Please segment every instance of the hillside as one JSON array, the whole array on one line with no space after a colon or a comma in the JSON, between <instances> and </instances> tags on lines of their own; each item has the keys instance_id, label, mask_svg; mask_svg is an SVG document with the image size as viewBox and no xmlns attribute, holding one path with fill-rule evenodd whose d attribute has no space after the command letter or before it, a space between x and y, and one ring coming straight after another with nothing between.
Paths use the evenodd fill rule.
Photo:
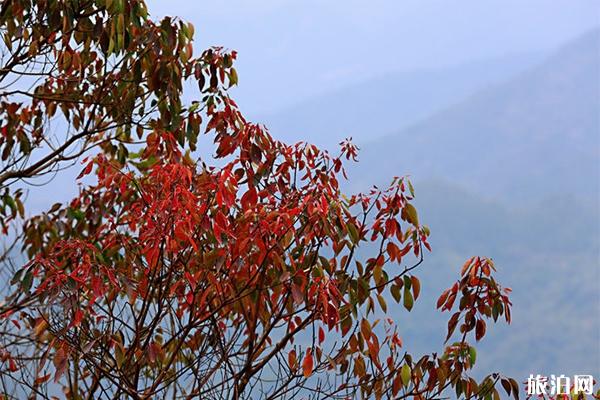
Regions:
<instances>
[{"instance_id":1,"label":"hillside","mask_svg":"<svg viewBox=\"0 0 600 400\"><path fill-rule=\"evenodd\" d=\"M460 266L471 255L486 255L493 258L499 270L499 281L513 289L513 322L509 327L501 323L490 329L490 336L478 346L479 360L478 371L498 370L515 377L527 377L532 371L549 374L558 370L566 374L588 373L597 376L600 370L600 295L597 290L600 279L598 264L600 233L598 221L600 217L597 205L588 205L571 195L556 196L527 206L507 206L497 201L488 200L454 184L437 180L415 182L418 207L422 221L431 227L433 251L422 266L423 300L415 306L422 317L417 324L409 325L411 320L406 320L404 333L406 344L427 351L435 343L442 341L447 316L435 311L435 303L438 295L456 279ZM404 315L399 315L398 320L403 321Z\"/></svg>"},{"instance_id":2,"label":"hillside","mask_svg":"<svg viewBox=\"0 0 600 400\"><path fill-rule=\"evenodd\" d=\"M541 58L539 53L515 55L469 63L452 67L419 70L390 73L307 100L296 105L270 114L260 115L253 119L265 124L275 137L288 141L307 141L336 150L340 141L347 137L352 137L359 143L366 142L409 126L454 103L484 87L503 81L531 66Z\"/></svg>"},{"instance_id":3,"label":"hillside","mask_svg":"<svg viewBox=\"0 0 600 400\"><path fill-rule=\"evenodd\" d=\"M600 374L600 295L597 290L600 279L600 218L598 204L600 176L600 53L600 31L596 30L566 45L542 63L503 83L482 90L458 103L392 135L362 146L361 161L352 171L351 179L359 178L361 188L376 178L383 184L392 176L410 173L414 179L422 222L431 225L433 252L422 272L428 285L424 289L424 300L417 308L425 316L421 325L406 326L406 342L424 350L441 337L431 336L444 328L444 318L434 311L435 297L454 277L463 260L474 254L492 256L500 268L501 281L513 288L514 322L510 328L497 327L480 349L481 370L497 369L517 377L525 377L532 373Z\"/></svg>"},{"instance_id":4,"label":"hillside","mask_svg":"<svg viewBox=\"0 0 600 400\"><path fill-rule=\"evenodd\" d=\"M474 190L482 191L491 197L498 196L505 200L526 199L533 196L566 192L591 198L598 195L600 136L600 30L595 30L568 44L538 66L529 70L506 82L480 91L461 102L392 135L364 145L358 175L367 174L366 170L379 170L384 177L409 173L417 178L438 177L458 182Z\"/></svg>"}]
</instances>

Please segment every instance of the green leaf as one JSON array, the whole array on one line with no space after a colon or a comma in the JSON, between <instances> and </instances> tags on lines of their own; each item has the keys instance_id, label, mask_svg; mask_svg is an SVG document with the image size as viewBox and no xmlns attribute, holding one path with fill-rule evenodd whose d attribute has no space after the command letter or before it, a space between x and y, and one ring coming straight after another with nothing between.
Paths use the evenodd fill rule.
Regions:
<instances>
[{"instance_id":1,"label":"green leaf","mask_svg":"<svg viewBox=\"0 0 600 400\"><path fill-rule=\"evenodd\" d=\"M384 313L387 313L387 305L384 298L380 295L378 293L377 297L379 304Z\"/></svg>"},{"instance_id":2,"label":"green leaf","mask_svg":"<svg viewBox=\"0 0 600 400\"><path fill-rule=\"evenodd\" d=\"M67 215L71 218L78 220L76 221L80 221L84 218L84 214L81 210L77 210L72 208L68 208L67 211Z\"/></svg>"},{"instance_id":3,"label":"green leaf","mask_svg":"<svg viewBox=\"0 0 600 400\"><path fill-rule=\"evenodd\" d=\"M401 299L401 294L399 285L393 284L390 289L392 296L397 303L399 303Z\"/></svg>"},{"instance_id":4,"label":"green leaf","mask_svg":"<svg viewBox=\"0 0 600 400\"><path fill-rule=\"evenodd\" d=\"M17 207L15 202L13 198L7 195L7 196L4 197L4 203L10 207L14 215L17 211Z\"/></svg>"},{"instance_id":5,"label":"green leaf","mask_svg":"<svg viewBox=\"0 0 600 400\"><path fill-rule=\"evenodd\" d=\"M110 55L113 51L115 48L115 42L112 36L111 36L109 40L109 46L107 51L107 55Z\"/></svg>"},{"instance_id":6,"label":"green leaf","mask_svg":"<svg viewBox=\"0 0 600 400\"><path fill-rule=\"evenodd\" d=\"M20 281L21 281L21 277L23 273L26 270L22 269L19 269L14 275L10 282L10 284L14 285L15 284Z\"/></svg>"},{"instance_id":7,"label":"green leaf","mask_svg":"<svg viewBox=\"0 0 600 400\"><path fill-rule=\"evenodd\" d=\"M238 84L238 75L236 70L234 69L236 68L231 68L229 74L230 87Z\"/></svg>"},{"instance_id":8,"label":"green leaf","mask_svg":"<svg viewBox=\"0 0 600 400\"><path fill-rule=\"evenodd\" d=\"M27 271L21 282L23 289L28 292L31 288L33 279L33 275L31 271Z\"/></svg>"},{"instance_id":9,"label":"green leaf","mask_svg":"<svg viewBox=\"0 0 600 400\"><path fill-rule=\"evenodd\" d=\"M462 393L462 380L460 380L456 383L455 390L456 394L456 398L460 398L460 397Z\"/></svg>"},{"instance_id":10,"label":"green leaf","mask_svg":"<svg viewBox=\"0 0 600 400\"><path fill-rule=\"evenodd\" d=\"M403 306L410 312L414 304L414 300L411 292L410 291L406 285L405 287L403 296L404 298Z\"/></svg>"},{"instance_id":11,"label":"green leaf","mask_svg":"<svg viewBox=\"0 0 600 400\"><path fill-rule=\"evenodd\" d=\"M416 226L420 225L419 224L417 212L416 208L411 204L407 204L404 209L406 213L407 221Z\"/></svg>"},{"instance_id":12,"label":"green leaf","mask_svg":"<svg viewBox=\"0 0 600 400\"><path fill-rule=\"evenodd\" d=\"M411 370L409 366L406 364L404 364L401 369L401 377L404 387L407 387L410 381L411 374Z\"/></svg>"},{"instance_id":13,"label":"green leaf","mask_svg":"<svg viewBox=\"0 0 600 400\"><path fill-rule=\"evenodd\" d=\"M475 365L477 355L476 350L474 347L470 347L469 352L470 361L471 367L474 365Z\"/></svg>"},{"instance_id":14,"label":"green leaf","mask_svg":"<svg viewBox=\"0 0 600 400\"><path fill-rule=\"evenodd\" d=\"M373 277L376 285L380 285L382 281L383 277L383 270L381 265L376 265L374 268L373 273Z\"/></svg>"},{"instance_id":15,"label":"green leaf","mask_svg":"<svg viewBox=\"0 0 600 400\"><path fill-rule=\"evenodd\" d=\"M347 225L349 236L350 234L351 239L354 244L358 243L359 239L359 236L358 231L355 225L351 223L348 223Z\"/></svg>"}]
</instances>

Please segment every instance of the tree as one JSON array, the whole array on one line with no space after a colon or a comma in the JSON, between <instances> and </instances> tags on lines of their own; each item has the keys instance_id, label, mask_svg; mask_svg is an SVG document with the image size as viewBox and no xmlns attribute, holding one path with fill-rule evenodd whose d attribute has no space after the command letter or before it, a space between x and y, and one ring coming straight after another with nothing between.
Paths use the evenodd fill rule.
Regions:
<instances>
[{"instance_id":1,"label":"tree","mask_svg":"<svg viewBox=\"0 0 600 400\"><path fill-rule=\"evenodd\" d=\"M486 320L511 319L508 292L493 279L494 265L488 258L474 257L465 262L458 281L440 296L437 307L453 313L448 322L447 341L457 338L440 352L416 358L405 351L396 325L388 315L388 302L400 303L409 313L420 294L420 281L414 273L428 248L429 229L420 223L413 201L414 190L407 178L394 178L390 188L345 197L339 186L345 163L356 159L357 148L347 140L336 157L307 143L290 145L274 140L264 127L246 121L225 89L238 83L233 63L237 54L213 47L194 59L192 48L193 26L173 18L152 22L140 0L51 1L9 0L2 3L0 22L3 36L1 126L3 212L1 221L8 241L11 228L28 259L13 273L12 288L0 310L3 333L0 345L2 389L6 398L53 397L62 391L66 398L350 398L355 397L432 399L453 388L458 398L498 398L498 380L508 394L518 398L518 383L495 372L478 383L468 375L477 355L467 339L474 334L476 342L486 334ZM46 213L26 219L19 182L52 173L79 159L84 165L79 178L94 177L69 204L56 204ZM201 130L213 138L214 150L196 149ZM183 87L198 86L195 103L183 103ZM359 256L358 248L367 248L369 257Z\"/></svg>"}]
</instances>

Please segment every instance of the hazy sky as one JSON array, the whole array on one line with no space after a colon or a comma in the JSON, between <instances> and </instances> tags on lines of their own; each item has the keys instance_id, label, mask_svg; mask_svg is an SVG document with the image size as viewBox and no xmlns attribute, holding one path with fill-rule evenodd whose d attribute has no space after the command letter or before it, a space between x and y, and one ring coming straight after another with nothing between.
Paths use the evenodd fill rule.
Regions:
<instances>
[{"instance_id":1,"label":"hazy sky","mask_svg":"<svg viewBox=\"0 0 600 400\"><path fill-rule=\"evenodd\" d=\"M596 0L470 0L457 1L437 0L349 0L339 1L295 0L234 0L218 2L179 0L148 0L150 11L156 17L165 15L180 16L196 25L196 51L212 45L221 45L239 51L238 69L240 84L235 97L247 113L270 111L292 104L304 98L390 71L444 66L510 54L552 49L600 23L600 3Z\"/></svg>"},{"instance_id":2,"label":"hazy sky","mask_svg":"<svg viewBox=\"0 0 600 400\"><path fill-rule=\"evenodd\" d=\"M373 0L366 1L350 0L327 1L307 0L232 0L226 1L146 0L150 11L155 18L167 15L182 17L195 25L197 53L210 46L220 45L239 51L237 66L240 84L233 94L243 113L251 119L285 108L315 95L390 72L424 68L439 68L471 61L530 52L549 51L600 24L600 2L596 0ZM66 201L72 197L76 189L70 184L80 169L76 168L66 171L62 183L54 182L63 189L49 200L32 189L32 209L39 211L58 201Z\"/></svg>"}]
</instances>

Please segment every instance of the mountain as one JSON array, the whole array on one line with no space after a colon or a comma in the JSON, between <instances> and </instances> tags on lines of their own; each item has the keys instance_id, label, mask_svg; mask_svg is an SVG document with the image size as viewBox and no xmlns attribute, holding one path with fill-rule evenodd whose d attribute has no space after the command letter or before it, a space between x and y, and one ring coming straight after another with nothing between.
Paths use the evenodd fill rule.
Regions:
<instances>
[{"instance_id":1,"label":"mountain","mask_svg":"<svg viewBox=\"0 0 600 400\"><path fill-rule=\"evenodd\" d=\"M600 165L600 30L594 30L566 45L539 65L526 71L507 81L479 91L466 99L394 134L364 145L357 176L373 176L365 170L379 170L382 177L409 173L416 178L439 177L457 182L492 197L498 196L507 201L520 201L547 194L571 193L594 199L598 197Z\"/></svg>"},{"instance_id":2,"label":"mountain","mask_svg":"<svg viewBox=\"0 0 600 400\"><path fill-rule=\"evenodd\" d=\"M443 339L446 317L434 311L436 296L454 280L463 261L474 254L493 257L499 269L499 281L513 288L513 323L511 327L495 326L478 349L478 371L500 370L523 382L530 374L600 374L600 212L599 203L600 164L600 30L594 30L564 46L541 63L503 82L481 90L417 123L362 146L360 163L350 169L350 179L358 182L351 189L364 189L368 183L387 183L393 175L410 174L415 182L417 207L420 211L420 220L431 227L433 251L421 269L423 301L414 308L423 317L414 322L400 313L396 317L404 329L405 343L424 352Z\"/></svg>"},{"instance_id":3,"label":"mountain","mask_svg":"<svg viewBox=\"0 0 600 400\"><path fill-rule=\"evenodd\" d=\"M420 213L420 219L431 228L432 251L416 274L421 278L422 290L420 301L415 304L414 314L409 317L401 310L395 316L401 327L403 338L408 348L424 352L432 351L432 344L444 342L448 313L442 314L434 309L438 295L458 278L460 265L472 255L484 255L492 257L498 269L498 281L512 289L513 321L509 327L503 322L488 327L488 335L477 347L479 353L476 373L499 371L523 382L531 373L549 374L562 373L570 376L587 373L596 376L600 373L600 269L598 263L600 236L598 207L586 205L572 195L563 195L539 201L532 205L511 207L494 200L487 199L453 183L439 180L415 181L417 207Z\"/></svg>"},{"instance_id":4,"label":"mountain","mask_svg":"<svg viewBox=\"0 0 600 400\"><path fill-rule=\"evenodd\" d=\"M533 65L543 57L540 53L514 55L469 63L451 67L390 73L307 100L293 106L269 114L252 117L254 121L264 123L275 137L287 141L309 141L333 150L337 150L339 141L347 137L352 137L359 142L366 142L415 123L486 86L505 80Z\"/></svg>"}]
</instances>

